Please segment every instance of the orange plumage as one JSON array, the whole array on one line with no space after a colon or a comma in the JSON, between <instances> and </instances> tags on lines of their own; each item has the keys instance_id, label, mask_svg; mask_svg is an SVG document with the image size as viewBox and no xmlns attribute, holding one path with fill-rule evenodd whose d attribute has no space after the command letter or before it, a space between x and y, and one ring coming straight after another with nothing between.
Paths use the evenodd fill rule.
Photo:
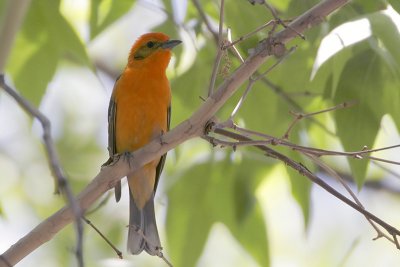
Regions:
<instances>
[{"instance_id":1,"label":"orange plumage","mask_svg":"<svg viewBox=\"0 0 400 267\"><path fill-rule=\"evenodd\" d=\"M127 65L115 84L110 101L109 112L109 146L110 158L116 154L134 151L144 146L151 141L158 138L165 132L169 130L171 93L169 83L165 72L171 57L171 49L181 42L177 40L169 40L168 36L162 33L148 33L140 37L131 48ZM156 225L153 200L157 185L164 163L166 154L160 158L149 163L127 177L130 191L130 224L128 238L128 250L133 254L138 254L144 250L152 255L157 254L161 246ZM117 202L120 197L120 182L115 187ZM139 232L144 234L144 238Z\"/></svg>"}]
</instances>

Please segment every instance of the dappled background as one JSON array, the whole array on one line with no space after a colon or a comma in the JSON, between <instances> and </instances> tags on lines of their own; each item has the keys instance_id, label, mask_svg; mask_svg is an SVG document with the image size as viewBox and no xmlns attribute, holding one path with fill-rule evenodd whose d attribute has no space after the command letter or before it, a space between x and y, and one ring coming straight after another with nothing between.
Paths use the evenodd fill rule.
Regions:
<instances>
[{"instance_id":1,"label":"dappled background","mask_svg":"<svg viewBox=\"0 0 400 267\"><path fill-rule=\"evenodd\" d=\"M156 197L156 215L165 255L176 266L399 266L400 254L393 244L383 239L372 241L376 233L362 216L300 175L253 149L214 148L204 140L194 139L169 152ZM6 80L50 119L62 165L67 174L74 192L79 193L98 172L107 157L107 110L109 97L115 80L125 65L129 49L138 36L148 31L163 31L184 44L177 48L168 71L173 94L172 107L172 127L189 117L202 103L207 94L217 45L194 3L199 3L213 30L218 31L219 1L176 1L33 0L13 47L6 69ZM235 119L239 125L281 138L294 118L288 111L315 112L347 101L358 100L356 106L322 114L298 123L289 136L290 141L302 145L335 150L360 150L364 145L377 148L399 143L400 103L400 18L398 1L357 0L336 12L320 25L307 32L305 41L298 37L287 46L297 46L296 50L266 76L269 83L258 82L253 88ZM64 200L53 194L54 186L43 149L41 126L24 113L10 97L0 92L0 251L4 251L40 222L64 205ZM120 260L104 241L89 227L85 226L84 255L87 266L163 266L163 261L144 253L138 256L125 255L128 218L128 188L124 182L122 201L116 204L111 193L105 195L87 216L124 254L124 260ZM367 209L396 227L400 228L400 184L398 166L340 157L329 157L324 161L350 179L349 183ZM49 242L24 259L18 266L75 266L74 249L76 236L70 225ZM231 29L233 40L244 35L274 18L264 6L252 5L247 1L225 0L225 26ZM320 1L314 0L270 0L281 19L293 19ZM269 34L270 26L236 45L243 57L247 57L250 49ZM217 80L218 85L240 64L231 54L225 54ZM217 115L222 120L227 119L243 91L244 86ZM314 171L319 171L313 164L289 149L278 149ZM396 161L400 160L398 150L389 150L375 155ZM334 179L320 172L327 182L344 192ZM0 0L1 19L7 11L7 0ZM273 64L273 60L263 66L263 71Z\"/></svg>"}]
</instances>

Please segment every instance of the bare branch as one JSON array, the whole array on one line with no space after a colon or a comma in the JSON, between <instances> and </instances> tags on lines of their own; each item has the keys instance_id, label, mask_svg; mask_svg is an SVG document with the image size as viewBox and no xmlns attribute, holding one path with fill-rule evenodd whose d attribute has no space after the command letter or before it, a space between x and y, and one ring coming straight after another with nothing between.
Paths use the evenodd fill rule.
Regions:
<instances>
[{"instance_id":1,"label":"bare branch","mask_svg":"<svg viewBox=\"0 0 400 267\"><path fill-rule=\"evenodd\" d=\"M209 20L200 3L199 4L199 0L192 0L192 1L196 8L199 13L199 14L206 26L208 30L212 35L217 45L219 44L219 37L218 35L213 28L210 21Z\"/></svg>"},{"instance_id":2,"label":"bare branch","mask_svg":"<svg viewBox=\"0 0 400 267\"><path fill-rule=\"evenodd\" d=\"M127 227L133 228L133 230L143 238L146 242L150 244L154 247L156 248L157 252L155 255L162 259L169 267L173 267L173 266L165 257L162 252L163 247L158 247L154 244L151 243L151 242L144 233L142 229L136 225L128 225Z\"/></svg>"},{"instance_id":3,"label":"bare branch","mask_svg":"<svg viewBox=\"0 0 400 267\"><path fill-rule=\"evenodd\" d=\"M93 223L84 216L82 216L82 219L98 233L103 239L114 251L118 256L121 259L123 259L123 255L121 251L117 249L113 243L96 227Z\"/></svg>"},{"instance_id":4,"label":"bare branch","mask_svg":"<svg viewBox=\"0 0 400 267\"><path fill-rule=\"evenodd\" d=\"M368 154L381 151L388 150L400 147L400 144L374 149L369 149L363 148L362 150L350 152L336 151L317 148L307 147L295 144L288 141L284 139L274 137L274 136L259 132L243 128L238 126L230 118L226 121L221 123L216 123L212 128L213 130L218 129L230 128L243 134L244 136L249 137L257 136L265 139L261 140L252 140L251 142L231 141L226 141L220 140L221 145L226 146L243 146L264 145L272 144L273 145L279 145L291 148L292 150L313 155L318 157L327 156L343 156L350 157L358 159L368 159L387 163L396 165L400 165L400 162L396 161L388 160L380 158L366 155Z\"/></svg>"},{"instance_id":5,"label":"bare branch","mask_svg":"<svg viewBox=\"0 0 400 267\"><path fill-rule=\"evenodd\" d=\"M52 140L49 120L38 110L5 83L4 70L14 40L30 4L30 0L15 0L13 1L8 1L6 17L1 26L0 36L2 36L2 40L0 43L0 86L28 113L32 116L38 119L42 126L44 132L43 137L45 144L48 159L51 171L55 180L55 192L59 194L59 189L61 189L73 211L75 216L75 221L77 240L77 244L75 253L78 261L78 266L84 267L82 252L83 228L80 219L81 214L80 209L76 202L68 183L61 169L56 151Z\"/></svg>"},{"instance_id":6,"label":"bare branch","mask_svg":"<svg viewBox=\"0 0 400 267\"><path fill-rule=\"evenodd\" d=\"M387 231L389 235L393 236L394 243L398 246L397 236L400 235L400 231L387 223L373 214L369 212L357 203L352 201L340 193L325 182L317 176L308 170L303 164L299 163L276 151L264 145L255 145L256 148L260 149L265 152L267 156L278 159L287 165L296 170L302 175L306 177L340 200L359 212L372 221L376 223L382 227ZM251 139L243 135L225 130L223 129L217 128L213 130L215 133L231 138L235 139L241 142L246 141L252 141Z\"/></svg>"},{"instance_id":7,"label":"bare branch","mask_svg":"<svg viewBox=\"0 0 400 267\"><path fill-rule=\"evenodd\" d=\"M238 58L241 63L245 62L244 61L244 60L240 53L236 47L237 46L233 45L230 47L230 51L234 54L236 58ZM230 43L232 43L232 35L231 30L228 26L227 33L227 41Z\"/></svg>"},{"instance_id":8,"label":"bare branch","mask_svg":"<svg viewBox=\"0 0 400 267\"><path fill-rule=\"evenodd\" d=\"M247 39L254 35L260 31L271 25L275 24L277 22L275 21L270 21L260 26L254 30L244 35L239 37L239 38L224 46L223 48L226 49L237 44L238 43Z\"/></svg>"},{"instance_id":9,"label":"bare branch","mask_svg":"<svg viewBox=\"0 0 400 267\"><path fill-rule=\"evenodd\" d=\"M373 164L384 171L397 178L398 179L400 179L400 174L393 170L389 168L378 162L376 162L372 161ZM400 194L400 190L398 193Z\"/></svg>"},{"instance_id":10,"label":"bare branch","mask_svg":"<svg viewBox=\"0 0 400 267\"><path fill-rule=\"evenodd\" d=\"M7 93L29 114L35 118L37 118L41 124L43 129L43 138L51 171L55 180L55 193L59 193L61 191L66 198L68 203L71 207L74 214L77 238L76 254L79 266L83 266L82 246L83 238L83 227L80 219L82 214L80 208L75 199L66 177L65 177L61 167L51 134L51 127L50 122L44 114L43 114L30 103L9 86L5 83L4 76L0 74L0 85L4 90Z\"/></svg>"},{"instance_id":11,"label":"bare branch","mask_svg":"<svg viewBox=\"0 0 400 267\"><path fill-rule=\"evenodd\" d=\"M217 75L220 64L223 54L223 32L224 12L224 0L221 0L220 11L219 31L218 34L218 49L213 68L208 91L208 97L212 94L214 89Z\"/></svg>"},{"instance_id":12,"label":"bare branch","mask_svg":"<svg viewBox=\"0 0 400 267\"><path fill-rule=\"evenodd\" d=\"M293 111L289 112L295 116L295 118L289 126L283 137L283 139L287 139L289 138L289 134L290 132L297 123L301 120L305 118L308 118L319 114L328 112L333 111L339 109L347 108L352 106L356 103L353 101L351 102L345 102L329 108L315 112L305 114L303 113L298 113Z\"/></svg>"},{"instance_id":13,"label":"bare branch","mask_svg":"<svg viewBox=\"0 0 400 267\"><path fill-rule=\"evenodd\" d=\"M331 168L314 155L304 153L302 154L306 156L309 158L315 163L327 172L330 176L335 178L345 189L351 196L356 203L363 209L365 209L365 208L350 188L340 176ZM395 241L389 236L382 232L374 222L367 216L364 216L367 220L375 230L377 232L377 236L375 239L382 237L386 238L386 239L395 244Z\"/></svg>"},{"instance_id":14,"label":"bare branch","mask_svg":"<svg viewBox=\"0 0 400 267\"><path fill-rule=\"evenodd\" d=\"M5 264L6 267L13 267L7 260L3 255L0 255L0 263L1 261L4 265Z\"/></svg>"},{"instance_id":15,"label":"bare branch","mask_svg":"<svg viewBox=\"0 0 400 267\"><path fill-rule=\"evenodd\" d=\"M231 121L232 120L241 107L248 94L252 88L256 80L255 80L250 77L248 83L247 87L246 87L245 91L239 100L232 112L230 116Z\"/></svg>"}]
</instances>

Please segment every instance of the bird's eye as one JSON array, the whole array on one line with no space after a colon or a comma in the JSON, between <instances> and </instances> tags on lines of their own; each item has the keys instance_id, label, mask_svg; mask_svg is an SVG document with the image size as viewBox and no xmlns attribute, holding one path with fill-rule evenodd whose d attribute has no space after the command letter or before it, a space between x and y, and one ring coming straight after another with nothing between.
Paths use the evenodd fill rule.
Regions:
<instances>
[{"instance_id":1,"label":"bird's eye","mask_svg":"<svg viewBox=\"0 0 400 267\"><path fill-rule=\"evenodd\" d=\"M148 42L147 42L146 46L149 48L155 47L153 46L155 45L154 42L150 41Z\"/></svg>"}]
</instances>

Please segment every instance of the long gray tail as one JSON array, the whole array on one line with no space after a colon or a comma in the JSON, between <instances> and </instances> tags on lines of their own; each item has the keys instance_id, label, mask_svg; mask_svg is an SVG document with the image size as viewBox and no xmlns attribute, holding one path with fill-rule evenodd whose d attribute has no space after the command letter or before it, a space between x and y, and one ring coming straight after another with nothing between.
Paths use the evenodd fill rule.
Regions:
<instances>
[{"instance_id":1,"label":"long gray tail","mask_svg":"<svg viewBox=\"0 0 400 267\"><path fill-rule=\"evenodd\" d=\"M151 255L157 255L161 248L160 240L159 237L155 218L154 205L154 195L150 198L143 208L144 209L139 209L136 204L130 191L130 215L128 237L128 251L133 254L140 254L144 250Z\"/></svg>"}]
</instances>

